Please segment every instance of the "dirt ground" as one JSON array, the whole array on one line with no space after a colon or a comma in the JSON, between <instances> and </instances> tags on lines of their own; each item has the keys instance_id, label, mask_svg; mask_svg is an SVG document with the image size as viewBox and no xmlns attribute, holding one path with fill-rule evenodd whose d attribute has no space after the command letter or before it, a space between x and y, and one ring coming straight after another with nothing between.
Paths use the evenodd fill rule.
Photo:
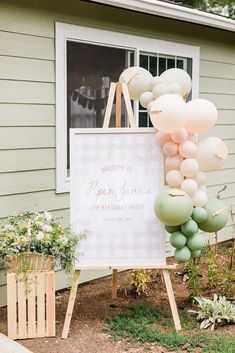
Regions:
<instances>
[{"instance_id":1,"label":"dirt ground","mask_svg":"<svg viewBox=\"0 0 235 353\"><path fill-rule=\"evenodd\" d=\"M108 318L121 312L127 303L134 302L140 299L124 293L123 284L126 273L122 273L118 275L119 279L119 285L118 300L111 300L111 276L85 284L79 286L71 323L68 340L63 340L60 338L62 331L64 319L68 301L69 294L68 290L56 294L56 319L57 321L55 338L43 338L24 340L18 341L24 346L29 349L34 353L124 353L127 348L124 341L116 342L112 341L106 333L102 332L105 322ZM166 291L161 276L155 271L151 285L147 295L141 299L167 306L169 305ZM181 265L176 271L172 271L171 276L173 287L176 297L178 308L184 308L189 305L187 299L188 295L187 286L183 282L182 277L179 273L183 267ZM159 353L167 353L165 349L156 346L152 344L145 344L144 346L127 349L129 353L142 353L147 351ZM0 332L7 334L7 315L6 308L0 308Z\"/></svg>"}]
</instances>

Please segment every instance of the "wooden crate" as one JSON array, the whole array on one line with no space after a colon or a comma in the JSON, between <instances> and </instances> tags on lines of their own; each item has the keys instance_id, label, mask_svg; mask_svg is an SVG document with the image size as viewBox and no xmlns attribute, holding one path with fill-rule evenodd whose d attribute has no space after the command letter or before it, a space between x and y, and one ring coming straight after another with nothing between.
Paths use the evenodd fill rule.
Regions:
<instances>
[{"instance_id":1,"label":"wooden crate","mask_svg":"<svg viewBox=\"0 0 235 353\"><path fill-rule=\"evenodd\" d=\"M49 271L45 272L26 272L26 280L15 273L7 273L7 295L8 337L14 339L18 339L55 336L55 278L54 271Z\"/></svg>"}]
</instances>

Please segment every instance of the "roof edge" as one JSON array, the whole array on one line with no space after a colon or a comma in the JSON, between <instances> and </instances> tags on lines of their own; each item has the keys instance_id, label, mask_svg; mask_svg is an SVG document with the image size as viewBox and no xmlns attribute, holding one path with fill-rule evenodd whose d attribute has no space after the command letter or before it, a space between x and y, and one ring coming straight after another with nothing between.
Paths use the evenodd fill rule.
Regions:
<instances>
[{"instance_id":1,"label":"roof edge","mask_svg":"<svg viewBox=\"0 0 235 353\"><path fill-rule=\"evenodd\" d=\"M144 13L175 19L198 24L217 28L229 31L235 32L235 21L229 18L199 10L177 5L172 3L155 0L95 0L89 0L89 1L131 10Z\"/></svg>"}]
</instances>

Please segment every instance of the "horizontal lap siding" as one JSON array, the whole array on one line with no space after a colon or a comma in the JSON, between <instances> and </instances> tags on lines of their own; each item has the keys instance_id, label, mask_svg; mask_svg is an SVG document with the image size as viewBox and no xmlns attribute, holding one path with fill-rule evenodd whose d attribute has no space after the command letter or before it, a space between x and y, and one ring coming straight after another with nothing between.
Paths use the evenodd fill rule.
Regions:
<instances>
[{"instance_id":1,"label":"horizontal lap siding","mask_svg":"<svg viewBox=\"0 0 235 353\"><path fill-rule=\"evenodd\" d=\"M58 0L56 7L52 1L25 0L20 3L12 1L1 1L0 8L0 160L0 218L4 218L11 214L30 210L37 211L49 210L65 223L69 223L69 194L55 194L55 145L55 50L54 35L55 21L63 22L113 30L200 46L200 97L212 100L219 110L219 117L216 127L200 137L213 135L224 139L229 149L229 157L221 170L207 173L207 183L210 196L215 196L226 184L226 189L221 195L229 208L235 200L235 52L227 33L223 32L229 39L221 40L221 32L214 36L213 29L192 25L188 25L182 22L148 16L107 7L102 7L91 3L79 2L70 2L69 6L65 0ZM226 228L219 233L219 240L225 240L231 238L231 218ZM0 277L0 306L4 303L5 279ZM66 287L66 279L59 274L58 288ZM173 253L167 242L168 255ZM216 43L216 37L220 38L220 42Z\"/></svg>"}]
</instances>

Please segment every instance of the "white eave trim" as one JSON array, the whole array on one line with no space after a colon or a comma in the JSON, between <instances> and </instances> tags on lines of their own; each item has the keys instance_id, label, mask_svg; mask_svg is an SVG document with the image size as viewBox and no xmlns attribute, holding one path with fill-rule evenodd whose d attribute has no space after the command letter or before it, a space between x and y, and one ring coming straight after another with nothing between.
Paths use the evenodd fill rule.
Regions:
<instances>
[{"instance_id":1,"label":"white eave trim","mask_svg":"<svg viewBox=\"0 0 235 353\"><path fill-rule=\"evenodd\" d=\"M225 30L235 32L235 21L231 19L221 16L209 13L195 9L188 8L183 6L156 0L94 0L90 0L90 1L107 5L123 8L135 11L174 19L189 22L207 26L214 27Z\"/></svg>"}]
</instances>

